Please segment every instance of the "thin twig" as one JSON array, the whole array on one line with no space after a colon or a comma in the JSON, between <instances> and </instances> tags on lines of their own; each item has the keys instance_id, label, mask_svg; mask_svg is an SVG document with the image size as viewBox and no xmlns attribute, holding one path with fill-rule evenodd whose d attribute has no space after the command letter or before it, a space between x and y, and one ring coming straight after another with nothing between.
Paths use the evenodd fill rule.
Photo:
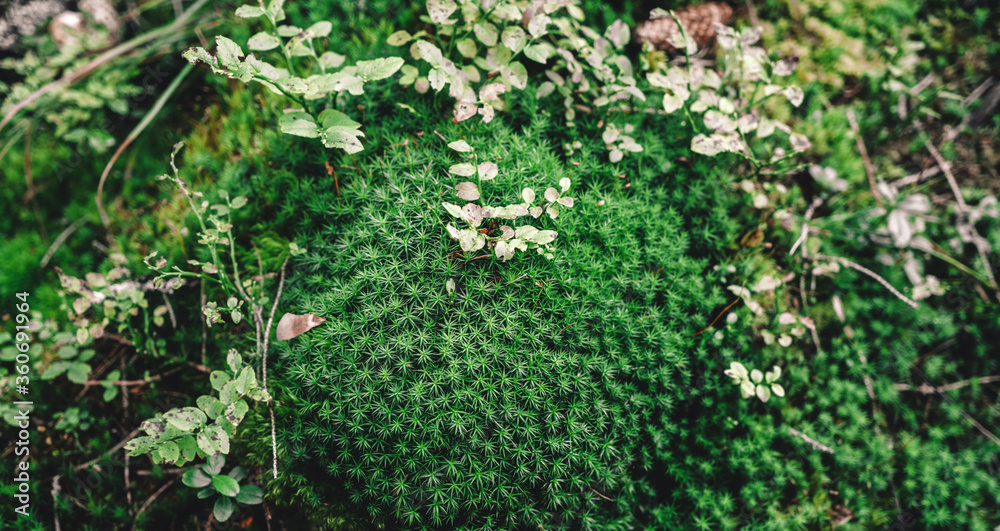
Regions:
<instances>
[{"instance_id":1,"label":"thin twig","mask_svg":"<svg viewBox=\"0 0 1000 531\"><path fill-rule=\"evenodd\" d=\"M264 338L262 354L262 380L265 391L267 390L267 352L269 341L269 335L275 313L282 293L288 257L286 257L281 267L277 292L272 307L264 333ZM272 470L275 480L278 474L277 460L276 431L273 406L273 401L269 400L268 405L271 423L272 451Z\"/></svg>"},{"instance_id":2,"label":"thin twig","mask_svg":"<svg viewBox=\"0 0 1000 531\"><path fill-rule=\"evenodd\" d=\"M615 501L592 488L590 488L590 490L602 498L608 501L613 501L611 502Z\"/></svg>"},{"instance_id":3,"label":"thin twig","mask_svg":"<svg viewBox=\"0 0 1000 531\"><path fill-rule=\"evenodd\" d=\"M38 224L39 233L43 239L47 239L44 223L38 204L31 168L31 124L29 123L25 136L25 143L23 161L24 170L27 187L27 191L25 195L25 200L30 200L36 220Z\"/></svg>"},{"instance_id":4,"label":"thin twig","mask_svg":"<svg viewBox=\"0 0 1000 531\"><path fill-rule=\"evenodd\" d=\"M975 382L981 384L990 383L1000 381L1000 375L995 375L965 380L937 387L924 383L918 386L902 383L893 384L895 389L905 391L917 391L924 395L939 393L943 393L949 391L957 389L970 385Z\"/></svg>"},{"instance_id":5,"label":"thin twig","mask_svg":"<svg viewBox=\"0 0 1000 531\"><path fill-rule=\"evenodd\" d=\"M134 430L119 443L115 446L103 454L83 464L75 466L74 470L78 471L90 467L107 456L112 454L122 448L127 442L131 440L139 434L140 430L138 428Z\"/></svg>"},{"instance_id":6,"label":"thin twig","mask_svg":"<svg viewBox=\"0 0 1000 531\"><path fill-rule=\"evenodd\" d=\"M103 204L103 189L106 179L118 158L124 151L144 130L160 112L167 101L183 80L193 68L193 64L188 63L172 81L156 101L151 109L145 114L143 118L127 136L107 164L99 180L97 191L96 202L101 219L104 226L109 226L109 218Z\"/></svg>"},{"instance_id":7,"label":"thin twig","mask_svg":"<svg viewBox=\"0 0 1000 531\"><path fill-rule=\"evenodd\" d=\"M130 514L133 514L133 501L131 492L130 471L130 456L129 452L125 452L125 464L123 474L124 474L125 488L127 503L127 507ZM124 418L124 422L128 422L128 413L130 409L128 395L128 391L125 385L122 385L120 389ZM120 357L120 371L124 377L126 368L125 357Z\"/></svg>"},{"instance_id":8,"label":"thin twig","mask_svg":"<svg viewBox=\"0 0 1000 531\"><path fill-rule=\"evenodd\" d=\"M137 529L138 519L147 509L152 502L176 481L176 477L162 486L147 499L140 508L135 517L132 529L134 531Z\"/></svg>"},{"instance_id":9,"label":"thin twig","mask_svg":"<svg viewBox=\"0 0 1000 531\"><path fill-rule=\"evenodd\" d=\"M802 439L812 446L814 449L822 451L828 453L833 454L834 450L830 447L822 444L818 442L806 435L793 428L789 427L788 429L791 434L798 437Z\"/></svg>"},{"instance_id":10,"label":"thin twig","mask_svg":"<svg viewBox=\"0 0 1000 531\"><path fill-rule=\"evenodd\" d=\"M148 476L154 476L179 474L183 473L187 470L183 468L169 468L171 469L149 470L141 470L137 471L137 476L145 477Z\"/></svg>"},{"instance_id":11,"label":"thin twig","mask_svg":"<svg viewBox=\"0 0 1000 531\"><path fill-rule=\"evenodd\" d=\"M919 305L904 295L896 289L886 280L871 270L842 257L835 257L823 255L818 255L814 258L820 259L835 260L842 264L865 274L871 277L882 285L898 298L913 308L918 309Z\"/></svg>"},{"instance_id":12,"label":"thin twig","mask_svg":"<svg viewBox=\"0 0 1000 531\"><path fill-rule=\"evenodd\" d=\"M207 317L203 312L199 312L202 328L201 357L201 364L206 364L207 325L206 322ZM199 282L200 288L200 307L203 308L206 306L206 297L204 287L204 278Z\"/></svg>"},{"instance_id":13,"label":"thin twig","mask_svg":"<svg viewBox=\"0 0 1000 531\"><path fill-rule=\"evenodd\" d=\"M174 373L175 373L183 368L183 366L178 366L166 371L162 374L154 375L144 379L138 380L87 380L84 385L88 387L104 384L119 386L139 386L147 384L151 382L159 380Z\"/></svg>"},{"instance_id":14,"label":"thin twig","mask_svg":"<svg viewBox=\"0 0 1000 531\"><path fill-rule=\"evenodd\" d=\"M958 204L960 212L963 216L968 209L968 207L960 190L956 179L950 170L950 166L944 160L940 153L928 139L925 139L925 146L937 163L943 170Z\"/></svg>"},{"instance_id":15,"label":"thin twig","mask_svg":"<svg viewBox=\"0 0 1000 531\"><path fill-rule=\"evenodd\" d=\"M86 218L81 218L66 228L56 239L51 245L43 257L40 263L40 269L44 269L51 259L54 254L70 235L86 222Z\"/></svg>"},{"instance_id":16,"label":"thin twig","mask_svg":"<svg viewBox=\"0 0 1000 531\"><path fill-rule=\"evenodd\" d=\"M173 307L172 306L166 293L162 293L166 307L168 311L168 314L171 320L172 327L176 329L177 327L177 322Z\"/></svg>"},{"instance_id":17,"label":"thin twig","mask_svg":"<svg viewBox=\"0 0 1000 531\"><path fill-rule=\"evenodd\" d=\"M54 529L56 531L61 531L57 507L57 502L58 496L61 491L61 486L59 482L60 478L60 474L53 477L51 494L53 501L53 507Z\"/></svg>"},{"instance_id":18,"label":"thin twig","mask_svg":"<svg viewBox=\"0 0 1000 531\"><path fill-rule=\"evenodd\" d=\"M991 76L970 93L967 97L963 99L961 103L962 107L967 107L986 92L996 82L995 78ZM954 141L958 136L970 123L974 113L969 112L962 119L958 126L948 129L944 136L944 142Z\"/></svg>"},{"instance_id":19,"label":"thin twig","mask_svg":"<svg viewBox=\"0 0 1000 531\"><path fill-rule=\"evenodd\" d=\"M910 185L918 183L922 181L933 177L941 173L941 167L937 166L932 167L899 179L889 184L897 190ZM947 163L947 167L951 169L951 163Z\"/></svg>"},{"instance_id":20,"label":"thin twig","mask_svg":"<svg viewBox=\"0 0 1000 531\"><path fill-rule=\"evenodd\" d=\"M971 235L973 242L982 261L991 287L997 292L996 295L1000 301L1000 292L988 258L986 255L986 246L980 243L986 241L980 236L972 223L966 224L966 214L969 208L964 199L955 177L952 173L950 167L944 160L940 153L929 140L925 140L925 147L931 152L932 156L944 172L958 204L958 225L966 225Z\"/></svg>"},{"instance_id":21,"label":"thin twig","mask_svg":"<svg viewBox=\"0 0 1000 531\"><path fill-rule=\"evenodd\" d=\"M878 206L882 207L882 200L881 195L878 191L874 174L874 169L865 146L858 124L856 117L852 109L847 109L846 114L850 125L855 134L858 147L860 153L867 173L871 190Z\"/></svg>"}]
</instances>

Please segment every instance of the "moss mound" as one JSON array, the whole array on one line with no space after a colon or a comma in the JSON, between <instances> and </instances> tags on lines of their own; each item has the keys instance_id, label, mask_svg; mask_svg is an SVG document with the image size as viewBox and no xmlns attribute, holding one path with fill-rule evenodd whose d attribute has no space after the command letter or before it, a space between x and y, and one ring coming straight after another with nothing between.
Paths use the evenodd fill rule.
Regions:
<instances>
[{"instance_id":1,"label":"moss mound","mask_svg":"<svg viewBox=\"0 0 1000 531\"><path fill-rule=\"evenodd\" d=\"M343 201L306 199L299 225L307 228L309 253L296 264L298 273L287 292L293 311L324 316L328 322L282 347L277 374L288 383L288 421L279 434L291 460L315 479L318 466L342 481L353 499L390 526L428 527L570 529L633 519L638 500L652 493L643 476L651 467L656 447L666 442L667 417L683 383L693 312L705 313L712 298L701 277L705 262L690 258L683 214L667 208L670 193L659 186L640 193L641 175L627 188L603 166L601 153L578 153L579 168L549 152L542 127L527 126L521 135L502 125L496 124L468 139L483 160L496 160L502 169L497 180L482 184L483 204L518 203L522 185L544 190L566 176L600 173L602 179L576 179L571 193L578 201L553 220L543 215L534 226L559 231L553 261L529 252L504 263L491 256L457 256L458 244L449 238L444 224L454 220L439 206L442 200L458 201L449 188L459 181L445 171L453 154L442 145L411 153L398 149L381 160L377 176L342 187ZM456 289L449 294L447 280L454 279Z\"/></svg>"}]
</instances>

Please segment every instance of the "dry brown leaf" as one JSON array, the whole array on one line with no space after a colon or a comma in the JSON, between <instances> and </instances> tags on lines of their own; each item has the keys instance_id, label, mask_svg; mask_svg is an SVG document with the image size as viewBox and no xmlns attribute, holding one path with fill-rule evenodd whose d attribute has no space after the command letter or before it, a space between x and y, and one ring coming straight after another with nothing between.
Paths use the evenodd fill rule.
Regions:
<instances>
[{"instance_id":1,"label":"dry brown leaf","mask_svg":"<svg viewBox=\"0 0 1000 531\"><path fill-rule=\"evenodd\" d=\"M276 339L280 341L288 340L298 336L325 322L325 318L319 317L312 314L299 315L287 313L282 316L277 327Z\"/></svg>"}]
</instances>

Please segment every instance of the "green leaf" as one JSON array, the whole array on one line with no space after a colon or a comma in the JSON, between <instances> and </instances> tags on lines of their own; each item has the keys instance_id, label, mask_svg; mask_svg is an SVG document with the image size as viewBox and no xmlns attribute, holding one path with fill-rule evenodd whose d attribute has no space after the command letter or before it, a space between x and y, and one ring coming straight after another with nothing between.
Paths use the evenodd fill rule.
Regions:
<instances>
[{"instance_id":1,"label":"green leaf","mask_svg":"<svg viewBox=\"0 0 1000 531\"><path fill-rule=\"evenodd\" d=\"M197 456L198 446L195 437L188 435L177 440L177 443L181 451L182 456L185 461L191 461Z\"/></svg>"},{"instance_id":2,"label":"green leaf","mask_svg":"<svg viewBox=\"0 0 1000 531\"><path fill-rule=\"evenodd\" d=\"M207 426L203 432L207 435L211 443L218 448L221 453L228 454L230 447L229 433L217 424Z\"/></svg>"},{"instance_id":3,"label":"green leaf","mask_svg":"<svg viewBox=\"0 0 1000 531\"><path fill-rule=\"evenodd\" d=\"M446 210L447 212L451 214L455 217L460 219L464 219L464 215L461 208L456 205L447 202L443 202L442 205Z\"/></svg>"},{"instance_id":4,"label":"green leaf","mask_svg":"<svg viewBox=\"0 0 1000 531\"><path fill-rule=\"evenodd\" d=\"M527 41L527 36L524 31L524 30L517 26L508 26L503 32L501 36L501 41L511 52L516 54L518 52L524 47Z\"/></svg>"},{"instance_id":5,"label":"green leaf","mask_svg":"<svg viewBox=\"0 0 1000 531\"><path fill-rule=\"evenodd\" d=\"M182 482L186 485L193 488L201 488L205 487L211 483L211 477L204 472L201 468L191 468L184 472L182 476Z\"/></svg>"},{"instance_id":6,"label":"green leaf","mask_svg":"<svg viewBox=\"0 0 1000 531\"><path fill-rule=\"evenodd\" d=\"M213 513L217 521L224 522L228 520L234 512L235 506L230 498L225 496L221 496L216 501L213 509Z\"/></svg>"},{"instance_id":7,"label":"green leaf","mask_svg":"<svg viewBox=\"0 0 1000 531\"><path fill-rule=\"evenodd\" d=\"M235 466L227 475L231 477L238 482L245 478L247 474L245 469L241 466Z\"/></svg>"},{"instance_id":8,"label":"green leaf","mask_svg":"<svg viewBox=\"0 0 1000 531\"><path fill-rule=\"evenodd\" d=\"M264 15L264 10L259 7L250 5L245 5L238 7L235 13L237 17L244 18L254 18L259 17Z\"/></svg>"},{"instance_id":9,"label":"green leaf","mask_svg":"<svg viewBox=\"0 0 1000 531\"><path fill-rule=\"evenodd\" d=\"M177 444L173 441L168 441L161 445L158 451L161 458L166 462L172 464L177 460L180 455L180 450Z\"/></svg>"},{"instance_id":10,"label":"green leaf","mask_svg":"<svg viewBox=\"0 0 1000 531\"><path fill-rule=\"evenodd\" d=\"M303 31L302 29L296 26L287 25L283 25L276 28L276 30L278 35L285 38L294 37Z\"/></svg>"},{"instance_id":11,"label":"green leaf","mask_svg":"<svg viewBox=\"0 0 1000 531\"><path fill-rule=\"evenodd\" d=\"M180 430L187 431L191 431L200 426L206 423L207 418L204 412L197 408L192 407L174 408L163 415L164 419L170 424Z\"/></svg>"},{"instance_id":12,"label":"green leaf","mask_svg":"<svg viewBox=\"0 0 1000 531\"><path fill-rule=\"evenodd\" d=\"M469 152L473 150L471 146L467 142L463 140L458 140L460 141L455 141L448 144L448 147L456 151L463 152Z\"/></svg>"},{"instance_id":13,"label":"green leaf","mask_svg":"<svg viewBox=\"0 0 1000 531\"><path fill-rule=\"evenodd\" d=\"M314 36L319 37L327 37L330 33L332 29L332 24L328 21L318 21L308 28L308 31L312 32Z\"/></svg>"},{"instance_id":14,"label":"green leaf","mask_svg":"<svg viewBox=\"0 0 1000 531\"><path fill-rule=\"evenodd\" d=\"M332 109L328 109L319 115L322 123L322 137L325 147L334 147L342 149L350 154L362 151L363 147L357 137L365 136L359 129L361 125L342 113Z\"/></svg>"},{"instance_id":15,"label":"green leaf","mask_svg":"<svg viewBox=\"0 0 1000 531\"><path fill-rule=\"evenodd\" d=\"M232 70L239 66L239 60L244 54L240 46L233 41L223 36L216 36L217 48L217 58L221 66L228 68Z\"/></svg>"},{"instance_id":16,"label":"green leaf","mask_svg":"<svg viewBox=\"0 0 1000 531\"><path fill-rule=\"evenodd\" d=\"M284 0L271 0L267 7L267 15L275 22L279 22L285 19L285 14L283 8Z\"/></svg>"},{"instance_id":17,"label":"green leaf","mask_svg":"<svg viewBox=\"0 0 1000 531\"><path fill-rule=\"evenodd\" d=\"M498 37L498 30L493 24L483 21L483 22L475 24L474 28L474 32L479 41L488 47L496 45Z\"/></svg>"},{"instance_id":18,"label":"green leaf","mask_svg":"<svg viewBox=\"0 0 1000 531\"><path fill-rule=\"evenodd\" d=\"M117 386L111 385L105 385L103 394L102 399L106 402L113 400L117 395L119 390Z\"/></svg>"},{"instance_id":19,"label":"green leaf","mask_svg":"<svg viewBox=\"0 0 1000 531\"><path fill-rule=\"evenodd\" d=\"M203 467L206 473L212 475L216 475L221 473L221 471L225 464L225 457L220 455L208 457L206 464Z\"/></svg>"},{"instance_id":20,"label":"green leaf","mask_svg":"<svg viewBox=\"0 0 1000 531\"><path fill-rule=\"evenodd\" d=\"M188 48L182 55L189 63L194 64L200 61L212 66L213 70L217 70L219 65L217 58L201 47Z\"/></svg>"},{"instance_id":21,"label":"green leaf","mask_svg":"<svg viewBox=\"0 0 1000 531\"><path fill-rule=\"evenodd\" d=\"M552 242L556 238L558 234L556 231L548 230L541 230L531 238L533 242L540 245L544 245Z\"/></svg>"},{"instance_id":22,"label":"green leaf","mask_svg":"<svg viewBox=\"0 0 1000 531\"><path fill-rule=\"evenodd\" d=\"M451 166L448 171L453 174L466 177L471 176L475 174L477 170L475 166L470 163L462 163Z\"/></svg>"},{"instance_id":23,"label":"green leaf","mask_svg":"<svg viewBox=\"0 0 1000 531\"><path fill-rule=\"evenodd\" d=\"M220 454L221 450L219 446L209 435L204 429L203 431L199 432L196 438L199 449L207 455L210 456L215 456Z\"/></svg>"},{"instance_id":24,"label":"green leaf","mask_svg":"<svg viewBox=\"0 0 1000 531\"><path fill-rule=\"evenodd\" d=\"M457 42L457 49L461 55L467 58L471 58L476 57L477 53L477 46L475 41L471 38L467 38L461 40Z\"/></svg>"},{"instance_id":25,"label":"green leaf","mask_svg":"<svg viewBox=\"0 0 1000 531\"><path fill-rule=\"evenodd\" d=\"M87 382L89 373L91 372L91 368L88 364L80 362L73 362L69 364L67 372L67 377L71 382L83 385Z\"/></svg>"},{"instance_id":26,"label":"green leaf","mask_svg":"<svg viewBox=\"0 0 1000 531\"><path fill-rule=\"evenodd\" d=\"M392 46L400 46L410 41L412 37L410 33L404 30L400 30L393 33L387 38L387 43Z\"/></svg>"},{"instance_id":27,"label":"green leaf","mask_svg":"<svg viewBox=\"0 0 1000 531\"><path fill-rule=\"evenodd\" d=\"M240 488L240 492L236 495L235 499L237 502L249 505L254 505L262 503L263 493L262 489L255 485L242 485Z\"/></svg>"},{"instance_id":28,"label":"green leaf","mask_svg":"<svg viewBox=\"0 0 1000 531\"><path fill-rule=\"evenodd\" d=\"M250 38L247 44L249 50L253 50L264 51L271 50L278 47L281 43L279 39L271 33L265 32L259 32Z\"/></svg>"},{"instance_id":29,"label":"green leaf","mask_svg":"<svg viewBox=\"0 0 1000 531\"><path fill-rule=\"evenodd\" d=\"M242 207L246 205L248 200L245 196L238 196L233 198L231 202L231 206L234 210Z\"/></svg>"},{"instance_id":30,"label":"green leaf","mask_svg":"<svg viewBox=\"0 0 1000 531\"><path fill-rule=\"evenodd\" d=\"M235 381L236 383L236 391L241 395L246 393L250 387L252 385L256 384L256 377L252 367L244 367L243 369Z\"/></svg>"},{"instance_id":31,"label":"green leaf","mask_svg":"<svg viewBox=\"0 0 1000 531\"><path fill-rule=\"evenodd\" d=\"M527 70L520 62L514 61L501 68L505 78L515 87L522 90L526 87L527 79Z\"/></svg>"},{"instance_id":32,"label":"green leaf","mask_svg":"<svg viewBox=\"0 0 1000 531\"><path fill-rule=\"evenodd\" d=\"M404 63L403 59L398 57L390 57L386 58L380 58L369 61L359 61L356 63L357 71L357 75L361 77L366 81L371 81L384 79L389 77L396 73Z\"/></svg>"},{"instance_id":33,"label":"green leaf","mask_svg":"<svg viewBox=\"0 0 1000 531\"><path fill-rule=\"evenodd\" d=\"M256 401L270 401L271 398L268 392L264 389L260 387L256 387L251 389L247 396L252 399Z\"/></svg>"},{"instance_id":34,"label":"green leaf","mask_svg":"<svg viewBox=\"0 0 1000 531\"><path fill-rule=\"evenodd\" d=\"M230 375L223 371L213 371L210 375L210 382L214 390L220 390L230 379Z\"/></svg>"},{"instance_id":35,"label":"green leaf","mask_svg":"<svg viewBox=\"0 0 1000 531\"><path fill-rule=\"evenodd\" d=\"M231 373L236 374L241 368L243 364L242 357L236 349L230 349L227 354L227 364L230 369Z\"/></svg>"},{"instance_id":36,"label":"green leaf","mask_svg":"<svg viewBox=\"0 0 1000 531\"><path fill-rule=\"evenodd\" d=\"M210 497L217 493L217 492L214 488L210 486L210 487L202 489L203 490L198 491L197 496L198 499L205 499Z\"/></svg>"},{"instance_id":37,"label":"green leaf","mask_svg":"<svg viewBox=\"0 0 1000 531\"><path fill-rule=\"evenodd\" d=\"M770 398L771 394L770 389L766 385L761 385L756 387L756 394L759 399L764 402L768 402Z\"/></svg>"},{"instance_id":38,"label":"green leaf","mask_svg":"<svg viewBox=\"0 0 1000 531\"><path fill-rule=\"evenodd\" d=\"M237 480L227 475L214 475L211 479L212 484L219 493L225 496L233 497L239 493L240 488Z\"/></svg>"},{"instance_id":39,"label":"green leaf","mask_svg":"<svg viewBox=\"0 0 1000 531\"><path fill-rule=\"evenodd\" d=\"M165 432L167 426L165 422L157 419L143 421L140 425L140 429L150 436L154 437L158 437Z\"/></svg>"},{"instance_id":40,"label":"green leaf","mask_svg":"<svg viewBox=\"0 0 1000 531\"><path fill-rule=\"evenodd\" d=\"M199 408L206 413L209 419L214 419L225 410L225 406L217 399L208 395L203 395L198 397L196 402Z\"/></svg>"},{"instance_id":41,"label":"green leaf","mask_svg":"<svg viewBox=\"0 0 1000 531\"><path fill-rule=\"evenodd\" d=\"M318 60L320 65L324 68L336 68L341 66L345 60L345 56L328 51L320 55Z\"/></svg>"},{"instance_id":42,"label":"green leaf","mask_svg":"<svg viewBox=\"0 0 1000 531\"><path fill-rule=\"evenodd\" d=\"M157 442L151 437L136 437L126 443L125 448L130 453L128 454L134 456L149 452L156 446Z\"/></svg>"},{"instance_id":43,"label":"green leaf","mask_svg":"<svg viewBox=\"0 0 1000 531\"><path fill-rule=\"evenodd\" d=\"M225 383L220 391L219 400L226 406L236 401L239 397L236 387L236 383L234 381L230 381Z\"/></svg>"},{"instance_id":44,"label":"green leaf","mask_svg":"<svg viewBox=\"0 0 1000 531\"><path fill-rule=\"evenodd\" d=\"M319 130L313 118L308 113L300 111L296 111L283 114L279 119L279 129L284 133L307 138L317 138L319 135Z\"/></svg>"},{"instance_id":45,"label":"green leaf","mask_svg":"<svg viewBox=\"0 0 1000 531\"><path fill-rule=\"evenodd\" d=\"M452 24L456 21L447 19L458 7L456 3L450 0L427 0L427 11L432 21L436 24Z\"/></svg>"},{"instance_id":46,"label":"green leaf","mask_svg":"<svg viewBox=\"0 0 1000 531\"><path fill-rule=\"evenodd\" d=\"M43 380L49 380L57 377L68 369L71 363L67 362L58 361L53 363L43 371L40 377Z\"/></svg>"}]
</instances>

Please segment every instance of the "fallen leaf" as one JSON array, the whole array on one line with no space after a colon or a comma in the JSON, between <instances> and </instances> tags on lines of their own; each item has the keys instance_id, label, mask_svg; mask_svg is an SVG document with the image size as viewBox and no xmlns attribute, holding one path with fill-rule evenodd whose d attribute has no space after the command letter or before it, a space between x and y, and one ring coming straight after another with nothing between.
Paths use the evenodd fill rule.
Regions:
<instances>
[{"instance_id":1,"label":"fallen leaf","mask_svg":"<svg viewBox=\"0 0 1000 531\"><path fill-rule=\"evenodd\" d=\"M312 314L299 315L287 313L283 315L278 324L277 329L276 339L280 341L288 340L298 336L325 322L325 318L319 317Z\"/></svg>"}]
</instances>

